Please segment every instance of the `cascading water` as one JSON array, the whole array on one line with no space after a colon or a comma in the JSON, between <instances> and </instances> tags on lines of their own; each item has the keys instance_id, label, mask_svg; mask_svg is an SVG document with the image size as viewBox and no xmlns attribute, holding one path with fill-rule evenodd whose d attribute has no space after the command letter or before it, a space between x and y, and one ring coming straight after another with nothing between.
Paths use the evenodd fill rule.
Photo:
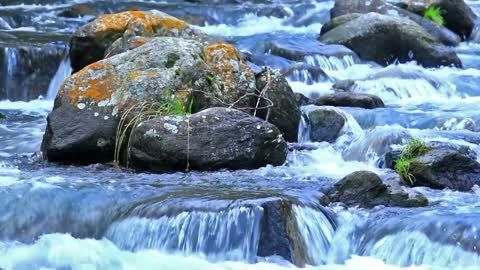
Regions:
<instances>
[{"instance_id":1,"label":"cascading water","mask_svg":"<svg viewBox=\"0 0 480 270\"><path fill-rule=\"evenodd\" d=\"M347 208L340 204L321 206L319 202L338 180L355 171L368 170L383 176L393 176L393 171L380 167L383 154L393 149L399 149L413 136L429 142L441 142L470 147L480 160L480 136L479 93L480 73L477 60L479 53L477 41L464 42L456 49L466 68L425 68L413 62L383 67L350 55L332 56L311 53L310 44L316 44L321 25L328 21L333 0L291 1L239 4L235 1L226 1L214 6L208 1L87 1L50 0L46 1L12 1L0 7L0 38L2 63L0 88L0 129L0 269L30 270L35 269L233 269L251 270L294 269L307 262L305 269L332 270L406 270L478 270L480 263L478 221L480 217L480 193L477 187L471 192L442 191L425 188L403 188L424 194L431 203L428 207L409 209L390 207L377 207L373 209ZM303 106L297 145L293 145L286 164L278 167L269 166L257 170L151 174L121 171L99 164L83 167L70 167L40 162L39 152L47 116L62 82L72 72L66 54L68 35L93 18L89 15L66 18L57 15L79 3L101 13L132 9L158 9L198 24L199 29L233 42L260 66L266 65L285 70L294 67L287 79L293 90L314 100L323 95L333 93L332 84L344 80L353 80L347 91L379 95L387 107L370 110L355 108L330 108L344 117L345 124L337 140L330 142L312 142L308 112L318 107L311 105ZM273 54L266 46L270 41L291 42L302 57L285 57ZM477 1L466 1L476 12L480 12ZM265 202L273 202L275 207L265 208Z\"/></svg>"},{"instance_id":2,"label":"cascading water","mask_svg":"<svg viewBox=\"0 0 480 270\"><path fill-rule=\"evenodd\" d=\"M135 251L146 249L153 249L171 252L181 252L185 254L202 254L213 260L219 261L224 260L242 260L253 261L257 253L260 225L263 209L259 207L240 207L216 212L183 212L173 216L164 216L157 219L150 218L130 217L115 223L108 230L105 236L119 247L126 250Z\"/></svg>"},{"instance_id":3,"label":"cascading water","mask_svg":"<svg viewBox=\"0 0 480 270\"><path fill-rule=\"evenodd\" d=\"M66 78L71 75L72 71L69 58L67 54L61 62L54 76L51 80L49 85L48 90L46 97L47 99L52 100L54 99L61 85Z\"/></svg>"}]
</instances>

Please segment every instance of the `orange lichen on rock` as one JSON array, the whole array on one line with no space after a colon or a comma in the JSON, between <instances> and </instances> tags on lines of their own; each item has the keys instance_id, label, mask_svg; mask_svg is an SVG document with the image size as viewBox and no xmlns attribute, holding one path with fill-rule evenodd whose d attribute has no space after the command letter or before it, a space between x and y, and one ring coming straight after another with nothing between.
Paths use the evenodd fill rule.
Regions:
<instances>
[{"instance_id":1,"label":"orange lichen on rock","mask_svg":"<svg viewBox=\"0 0 480 270\"><path fill-rule=\"evenodd\" d=\"M89 100L97 103L111 98L113 93L117 88L114 78L115 76L110 71L108 66L100 62L96 62L84 68L80 71L69 78L67 80L62 86L62 92L68 87L68 94L72 102L77 103ZM98 72L98 75L93 76L91 75Z\"/></svg>"},{"instance_id":2,"label":"orange lichen on rock","mask_svg":"<svg viewBox=\"0 0 480 270\"><path fill-rule=\"evenodd\" d=\"M145 76L152 77L158 75L158 73L154 71L143 71L137 72L139 71L135 71L131 73L130 72L129 77L132 81L133 80L139 77Z\"/></svg>"},{"instance_id":3,"label":"orange lichen on rock","mask_svg":"<svg viewBox=\"0 0 480 270\"><path fill-rule=\"evenodd\" d=\"M243 62L242 64L240 52L233 46L229 44L221 43L207 46L204 50L205 58L205 62L211 67L213 72L222 78L225 87L229 88L233 86L232 79L234 78L233 73L236 73L248 70Z\"/></svg>"},{"instance_id":4,"label":"orange lichen on rock","mask_svg":"<svg viewBox=\"0 0 480 270\"><path fill-rule=\"evenodd\" d=\"M145 35L150 34L152 35L156 33L156 29L162 28L168 30L174 30L180 31L188 25L186 22L172 17L164 17L161 15L157 15L154 13L138 11L127 11L118 13L102 15L95 20L91 25L94 27L93 32L99 35L102 33L114 31L121 32L126 31L130 24L134 28L143 28L147 33L141 33Z\"/></svg>"},{"instance_id":5,"label":"orange lichen on rock","mask_svg":"<svg viewBox=\"0 0 480 270\"><path fill-rule=\"evenodd\" d=\"M140 38L142 39L138 39L134 41L134 46L137 47L141 46L147 43L148 41L146 39Z\"/></svg>"},{"instance_id":6,"label":"orange lichen on rock","mask_svg":"<svg viewBox=\"0 0 480 270\"><path fill-rule=\"evenodd\" d=\"M184 28L188 26L188 25L189 24L184 21L174 18L163 18L158 21L158 26L168 30L172 30L175 29L179 31L183 30Z\"/></svg>"}]
</instances>

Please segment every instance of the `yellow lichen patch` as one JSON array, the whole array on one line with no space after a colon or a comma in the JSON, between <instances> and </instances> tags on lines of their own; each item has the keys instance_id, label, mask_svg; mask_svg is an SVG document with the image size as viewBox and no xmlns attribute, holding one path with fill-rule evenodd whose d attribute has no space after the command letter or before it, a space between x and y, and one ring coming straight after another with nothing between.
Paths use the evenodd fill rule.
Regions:
<instances>
[{"instance_id":1,"label":"yellow lichen patch","mask_svg":"<svg viewBox=\"0 0 480 270\"><path fill-rule=\"evenodd\" d=\"M122 12L113 14L106 14L99 17L93 22L95 28L94 30L95 32L112 31L121 31L125 30L129 22L134 19L138 19L142 21L146 22L146 15L144 12L136 11L126 11Z\"/></svg>"},{"instance_id":2,"label":"yellow lichen patch","mask_svg":"<svg viewBox=\"0 0 480 270\"><path fill-rule=\"evenodd\" d=\"M145 39L138 39L134 41L134 46L137 47L141 46L147 43L147 40Z\"/></svg>"},{"instance_id":3,"label":"yellow lichen patch","mask_svg":"<svg viewBox=\"0 0 480 270\"><path fill-rule=\"evenodd\" d=\"M133 80L139 77L145 76L152 77L158 75L158 73L154 71L135 71L131 73L130 72L129 77L132 81Z\"/></svg>"},{"instance_id":4,"label":"yellow lichen patch","mask_svg":"<svg viewBox=\"0 0 480 270\"><path fill-rule=\"evenodd\" d=\"M170 30L176 29L176 30L180 31L184 28L188 26L188 25L189 24L184 21L174 18L164 18L159 20L157 25L165 29Z\"/></svg>"},{"instance_id":5,"label":"yellow lichen patch","mask_svg":"<svg viewBox=\"0 0 480 270\"><path fill-rule=\"evenodd\" d=\"M212 71L222 79L225 87L229 88L233 86L232 80L233 78L232 72L233 73L239 72L242 66L240 53L236 48L228 44L223 43L219 44L215 44L207 46L204 50L205 58L205 62L211 67Z\"/></svg>"},{"instance_id":6,"label":"yellow lichen patch","mask_svg":"<svg viewBox=\"0 0 480 270\"><path fill-rule=\"evenodd\" d=\"M114 79L115 75L110 72L108 65L98 62L96 62L84 68L80 71L70 77L63 87L68 87L68 95L73 103L83 102L89 100L96 103L110 99L113 93L117 88Z\"/></svg>"},{"instance_id":7,"label":"yellow lichen patch","mask_svg":"<svg viewBox=\"0 0 480 270\"><path fill-rule=\"evenodd\" d=\"M126 11L114 14L107 14L99 17L93 22L94 32L95 35L100 35L101 33L114 31L121 32L125 31L131 27L140 29L144 29L145 33L141 33L144 35L156 33L155 29L162 28L168 30L174 30L180 31L188 25L186 22L172 17L166 17L147 12L135 11Z\"/></svg>"},{"instance_id":8,"label":"yellow lichen patch","mask_svg":"<svg viewBox=\"0 0 480 270\"><path fill-rule=\"evenodd\" d=\"M221 61L234 60L240 60L241 58L239 51L233 46L229 44L223 43L219 43L221 44L214 44L207 46L204 50L204 51L206 58L206 62L209 63L213 63Z\"/></svg>"}]
</instances>

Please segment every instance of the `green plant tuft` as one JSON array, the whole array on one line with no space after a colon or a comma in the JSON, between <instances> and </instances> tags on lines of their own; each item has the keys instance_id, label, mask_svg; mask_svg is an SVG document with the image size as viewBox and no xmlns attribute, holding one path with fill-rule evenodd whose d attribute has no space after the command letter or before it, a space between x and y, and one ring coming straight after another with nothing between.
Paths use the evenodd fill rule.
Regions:
<instances>
[{"instance_id":1,"label":"green plant tuft","mask_svg":"<svg viewBox=\"0 0 480 270\"><path fill-rule=\"evenodd\" d=\"M421 156L433 149L425 145L423 141L417 139L413 139L409 141L409 142L402 152L400 158L395 161L395 170L400 176L402 182L406 184L411 184L412 186L415 182L415 178L411 172L411 165L414 164L416 157Z\"/></svg>"},{"instance_id":2,"label":"green plant tuft","mask_svg":"<svg viewBox=\"0 0 480 270\"><path fill-rule=\"evenodd\" d=\"M439 7L431 6L427 8L424 13L424 18L428 19L434 22L439 25L443 26L445 23L444 16L443 18L444 11Z\"/></svg>"},{"instance_id":3,"label":"green plant tuft","mask_svg":"<svg viewBox=\"0 0 480 270\"><path fill-rule=\"evenodd\" d=\"M129 163L132 138L133 133L140 123L158 117L170 115L179 115L183 116L191 113L191 110L193 99L191 99L187 107L181 99L176 98L170 91L166 91L163 101L149 102L145 102L141 104L135 104L129 108L123 113L117 126L115 142L114 161L115 167L120 168L120 162L122 150L125 145L127 146L126 167L128 168ZM126 142L124 140L128 138Z\"/></svg>"},{"instance_id":4,"label":"green plant tuft","mask_svg":"<svg viewBox=\"0 0 480 270\"><path fill-rule=\"evenodd\" d=\"M172 68L175 64L178 59L179 61L179 56L175 54L169 54L167 57L167 62L165 63L165 67L168 68Z\"/></svg>"}]
</instances>

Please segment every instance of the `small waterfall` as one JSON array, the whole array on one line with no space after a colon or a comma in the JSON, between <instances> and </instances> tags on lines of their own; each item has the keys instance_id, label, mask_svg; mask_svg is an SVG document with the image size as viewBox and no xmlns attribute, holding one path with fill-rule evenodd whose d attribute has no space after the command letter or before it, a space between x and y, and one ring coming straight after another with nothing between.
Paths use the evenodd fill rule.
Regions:
<instances>
[{"instance_id":1,"label":"small waterfall","mask_svg":"<svg viewBox=\"0 0 480 270\"><path fill-rule=\"evenodd\" d=\"M315 265L320 265L325 264L328 254L330 248L330 244L335 234L335 225L333 219L321 211L310 207L306 207L294 206L293 209L300 235L301 235L306 246L309 259Z\"/></svg>"},{"instance_id":2,"label":"small waterfall","mask_svg":"<svg viewBox=\"0 0 480 270\"><path fill-rule=\"evenodd\" d=\"M48 89L47 95L47 99L52 100L56 98L57 93L61 86L63 82L67 77L71 75L72 71L72 69L70 63L70 59L67 54L62 60L54 76L50 82Z\"/></svg>"},{"instance_id":3,"label":"small waterfall","mask_svg":"<svg viewBox=\"0 0 480 270\"><path fill-rule=\"evenodd\" d=\"M428 265L460 269L459 267L466 267L474 265L480 266L480 256L475 253L466 251L460 246L449 245L433 242L424 234L420 232L410 232L406 231L393 235L388 235L377 242L366 251L366 255L381 259L387 263L401 266L422 265Z\"/></svg>"},{"instance_id":4,"label":"small waterfall","mask_svg":"<svg viewBox=\"0 0 480 270\"><path fill-rule=\"evenodd\" d=\"M239 207L217 212L201 212L197 211L187 212L182 212L175 216L164 216L157 219L135 217L131 217L113 224L106 233L107 238L123 249L134 251L145 249L154 249L171 252L181 252L185 254L202 254L213 260L242 260L253 261L256 256L258 247L261 217L263 213L263 208L258 207Z\"/></svg>"},{"instance_id":5,"label":"small waterfall","mask_svg":"<svg viewBox=\"0 0 480 270\"><path fill-rule=\"evenodd\" d=\"M309 124L308 114L306 112L302 111L301 117L299 125L298 138L298 142L301 143L307 143L311 142L310 133L311 132L310 130L311 128Z\"/></svg>"},{"instance_id":6,"label":"small waterfall","mask_svg":"<svg viewBox=\"0 0 480 270\"><path fill-rule=\"evenodd\" d=\"M19 56L19 50L16 48L4 48L4 55L5 55L4 59L5 63L4 64L6 68L6 76L4 84L5 93L7 100L11 95L12 97L12 91L15 89L11 89L11 85L13 80L14 73L20 57Z\"/></svg>"},{"instance_id":7,"label":"small waterfall","mask_svg":"<svg viewBox=\"0 0 480 270\"><path fill-rule=\"evenodd\" d=\"M331 71L342 70L354 65L355 64L355 60L352 56L348 55L344 56L341 58L339 58L332 56L329 57L320 55L316 55L312 56L306 56L304 60L305 63L313 66L321 68L324 70Z\"/></svg>"}]
</instances>

